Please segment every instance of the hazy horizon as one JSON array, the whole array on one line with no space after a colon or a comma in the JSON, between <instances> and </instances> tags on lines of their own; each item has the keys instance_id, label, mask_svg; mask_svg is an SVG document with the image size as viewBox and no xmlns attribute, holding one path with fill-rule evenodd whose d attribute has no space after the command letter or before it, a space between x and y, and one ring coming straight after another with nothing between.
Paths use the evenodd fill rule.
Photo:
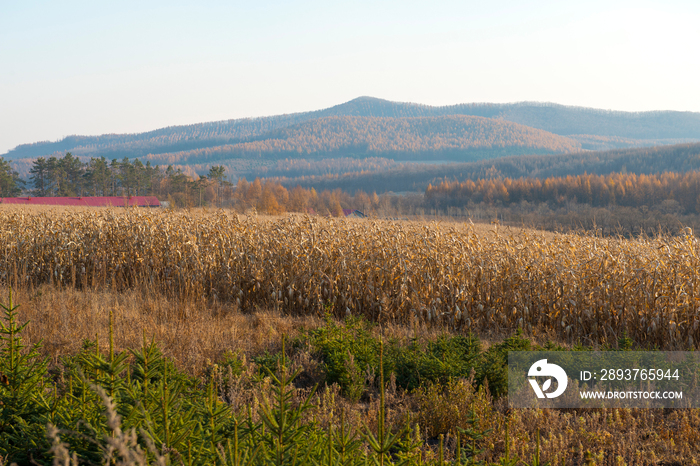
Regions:
<instances>
[{"instance_id":1,"label":"hazy horizon","mask_svg":"<svg viewBox=\"0 0 700 466\"><path fill-rule=\"evenodd\" d=\"M404 2L361 2L349 6L331 5L315 1L242 3L206 2L194 6L184 2L126 3L103 5L77 1L59 5L42 1L3 6L0 22L0 62L4 63L0 79L0 154L21 144L58 140L65 136L144 132L168 126L311 111L331 107L362 96L439 106L476 102L506 103L527 101L623 111L675 110L700 112L700 95L695 88L700 65L693 57L700 33L695 26L700 18L700 4L688 1L675 1L659 5L653 2L591 2L582 7L547 0L535 6L512 2L497 5L448 2L430 6Z\"/></svg>"}]
</instances>

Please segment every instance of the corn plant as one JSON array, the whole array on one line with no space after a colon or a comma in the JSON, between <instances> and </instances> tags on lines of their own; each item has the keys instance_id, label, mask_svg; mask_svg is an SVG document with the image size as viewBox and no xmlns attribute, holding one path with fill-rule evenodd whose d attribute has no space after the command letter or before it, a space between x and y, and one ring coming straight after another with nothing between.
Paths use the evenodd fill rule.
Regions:
<instances>
[{"instance_id":1,"label":"corn plant","mask_svg":"<svg viewBox=\"0 0 700 466\"><path fill-rule=\"evenodd\" d=\"M0 281L15 286L36 286L46 282L82 288L138 289L180 298L212 299L233 304L245 312L264 307L290 314L361 315L373 321L415 322L477 332L499 329L549 333L573 343L614 345L624 333L641 346L680 349L694 348L700 340L700 319L696 316L700 303L700 246L695 236L686 230L681 235L623 239L569 234L555 235L529 231L480 230L471 225L416 222L352 221L306 217L287 217L275 219L239 218L221 211L203 214L170 211L158 212L131 209L127 211L51 212L0 211Z\"/></svg>"}]
</instances>

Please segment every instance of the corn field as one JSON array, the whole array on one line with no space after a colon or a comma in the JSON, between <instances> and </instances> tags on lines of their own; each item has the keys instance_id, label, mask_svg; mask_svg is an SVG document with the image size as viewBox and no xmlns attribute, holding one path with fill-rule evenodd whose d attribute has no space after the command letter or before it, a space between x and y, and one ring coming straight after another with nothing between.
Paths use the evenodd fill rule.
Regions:
<instances>
[{"instance_id":1,"label":"corn field","mask_svg":"<svg viewBox=\"0 0 700 466\"><path fill-rule=\"evenodd\" d=\"M241 218L226 212L200 213L134 210L120 211L0 211L0 282L17 287L35 287L46 283L83 288L142 289L184 298L204 298L227 303L247 313L259 308L279 310L288 314L361 315L378 322L394 321L484 332L507 332L521 327L526 332L583 344L613 344L625 334L642 346L669 349L695 348L700 339L700 252L697 238L688 230L681 236L627 240L589 236L545 234L530 230L506 231L467 224L330 219L313 217Z\"/></svg>"}]
</instances>

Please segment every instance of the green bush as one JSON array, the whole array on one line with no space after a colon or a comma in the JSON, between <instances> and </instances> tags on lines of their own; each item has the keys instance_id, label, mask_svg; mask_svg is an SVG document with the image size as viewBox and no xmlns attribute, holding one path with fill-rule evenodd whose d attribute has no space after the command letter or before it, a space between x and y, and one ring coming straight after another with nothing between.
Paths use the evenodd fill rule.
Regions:
<instances>
[{"instance_id":1,"label":"green bush","mask_svg":"<svg viewBox=\"0 0 700 466\"><path fill-rule=\"evenodd\" d=\"M282 352L272 353L267 352L251 359L256 364L257 368L258 375L262 377L266 377L271 373L277 372L281 365L283 360L283 356Z\"/></svg>"},{"instance_id":2,"label":"green bush","mask_svg":"<svg viewBox=\"0 0 700 466\"><path fill-rule=\"evenodd\" d=\"M512 350L532 350L531 342L518 333L483 352L480 340L475 335L459 336L442 335L434 341L422 342L415 340L401 346L397 340L386 341L384 353L384 377L388 380L390 373L395 373L397 387L407 390L414 390L427 382L444 384L456 378L469 378L473 375L478 386L486 380L493 396L504 396L507 392L507 351ZM343 324L328 319L323 327L308 332L296 346L308 342L321 359L326 383L338 383L346 397L357 401L368 388L367 380L372 378L379 365L379 339L371 334L372 324L360 318L345 319Z\"/></svg>"},{"instance_id":3,"label":"green bush","mask_svg":"<svg viewBox=\"0 0 700 466\"><path fill-rule=\"evenodd\" d=\"M405 389L412 390L417 388L426 382L445 383L455 378L467 378L479 362L481 343L475 336L450 336L442 335L436 341L423 344L413 341L408 347L394 348L390 357L394 357L397 385Z\"/></svg>"},{"instance_id":4,"label":"green bush","mask_svg":"<svg viewBox=\"0 0 700 466\"><path fill-rule=\"evenodd\" d=\"M42 388L47 371L47 361L38 354L39 344L29 348L22 342L21 333L27 324L19 325L16 311L18 306L14 306L10 292L9 306L0 305L4 315L4 321L0 321L0 385L0 457L12 454L9 460L24 464L29 463L32 458L39 455L50 447L44 435L46 422L54 415L55 396L53 397Z\"/></svg>"},{"instance_id":5,"label":"green bush","mask_svg":"<svg viewBox=\"0 0 700 466\"><path fill-rule=\"evenodd\" d=\"M379 366L379 340L371 335L371 324L364 319L352 317L345 320L343 324L338 324L329 317L326 321L326 325L318 329L308 332L308 340L314 350L320 354L326 383L330 384L337 383L341 388L344 396L357 401L365 390L366 373L375 373ZM393 369L390 355L384 360L384 368L387 373Z\"/></svg>"},{"instance_id":6,"label":"green bush","mask_svg":"<svg viewBox=\"0 0 700 466\"><path fill-rule=\"evenodd\" d=\"M532 346L531 342L527 339L522 337L522 333L519 328L517 333L498 344L493 345L485 352L481 356L479 365L476 371L476 380L482 383L487 380L490 393L495 397L499 397L507 395L508 383L507 373L508 351L531 351L537 349Z\"/></svg>"}]
</instances>

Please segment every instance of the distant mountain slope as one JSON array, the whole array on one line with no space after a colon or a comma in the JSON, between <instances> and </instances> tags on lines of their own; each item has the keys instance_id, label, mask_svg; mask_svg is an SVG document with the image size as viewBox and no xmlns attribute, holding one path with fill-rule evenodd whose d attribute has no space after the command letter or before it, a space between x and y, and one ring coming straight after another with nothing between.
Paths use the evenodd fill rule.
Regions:
<instances>
[{"instance_id":1,"label":"distant mountain slope","mask_svg":"<svg viewBox=\"0 0 700 466\"><path fill-rule=\"evenodd\" d=\"M548 131L560 135L591 135L617 137L635 139L700 139L700 113L670 111L628 112L604 110L547 103L527 102L501 104L483 103L462 104L450 106L435 107L417 104L393 102L369 97L362 97L320 112L325 115L340 115L404 117L456 115L470 115L501 119Z\"/></svg>"},{"instance_id":2,"label":"distant mountain slope","mask_svg":"<svg viewBox=\"0 0 700 466\"><path fill-rule=\"evenodd\" d=\"M540 130L505 121L471 116L455 115L451 116L412 118L390 118L345 116L325 117L270 132L253 141L173 153L147 155L144 160L156 164L190 164L213 163L236 158L277 158L294 156L303 157L387 156L400 160L475 160L518 153L543 153L568 152L579 150L581 146L577 141Z\"/></svg>"},{"instance_id":3,"label":"distant mountain slope","mask_svg":"<svg viewBox=\"0 0 700 466\"><path fill-rule=\"evenodd\" d=\"M613 148L656 145L700 140L700 113L663 111L631 113L528 102L508 104L466 104L438 107L409 103L392 102L368 97L362 97L324 110L250 119L242 119L169 127L139 134L110 134L98 136L70 136L56 142L43 142L21 145L1 156L6 159L14 160L64 154L68 150L78 156L116 158L142 158L150 154L166 154L251 142L270 132L326 117L383 117L396 118L419 117L441 117L455 115L486 117L516 123L560 135L573 137L583 144L581 148L599 150Z\"/></svg>"},{"instance_id":4,"label":"distant mountain slope","mask_svg":"<svg viewBox=\"0 0 700 466\"><path fill-rule=\"evenodd\" d=\"M575 134L566 136L579 142L584 150L599 151L643 147L648 147L668 145L674 145L698 142L698 140L693 138L639 139L635 139L613 136L606 136L579 134Z\"/></svg>"},{"instance_id":5,"label":"distant mountain slope","mask_svg":"<svg viewBox=\"0 0 700 466\"><path fill-rule=\"evenodd\" d=\"M607 175L614 173L655 174L667 172L684 173L700 170L700 143L596 152L576 152L567 154L514 156L466 163L432 164L403 164L376 171L359 171L323 176L302 176L279 178L283 184L290 187L300 184L308 188L313 187L318 190L339 188L351 192L357 189L400 192L405 191L423 191L429 183L435 184L444 179L460 181L509 177L513 179L530 177L542 179L550 177L573 176L586 174Z\"/></svg>"},{"instance_id":6,"label":"distant mountain slope","mask_svg":"<svg viewBox=\"0 0 700 466\"><path fill-rule=\"evenodd\" d=\"M21 145L2 156L9 160L42 156L59 155L67 151L83 156L114 158L128 157L133 158L142 157L150 153L160 153L195 149L235 143L266 133L272 130L307 121L309 117L298 114L252 119L231 120L182 126L168 127L144 133L132 134L109 134L98 136L70 136L58 142L43 142Z\"/></svg>"},{"instance_id":7,"label":"distant mountain slope","mask_svg":"<svg viewBox=\"0 0 700 466\"><path fill-rule=\"evenodd\" d=\"M542 129L562 135L584 134L602 136L613 136L636 139L700 139L700 113L667 111L641 112L630 112L608 111L564 106L551 104L546 106L516 105L505 108L497 117L522 124Z\"/></svg>"}]
</instances>

